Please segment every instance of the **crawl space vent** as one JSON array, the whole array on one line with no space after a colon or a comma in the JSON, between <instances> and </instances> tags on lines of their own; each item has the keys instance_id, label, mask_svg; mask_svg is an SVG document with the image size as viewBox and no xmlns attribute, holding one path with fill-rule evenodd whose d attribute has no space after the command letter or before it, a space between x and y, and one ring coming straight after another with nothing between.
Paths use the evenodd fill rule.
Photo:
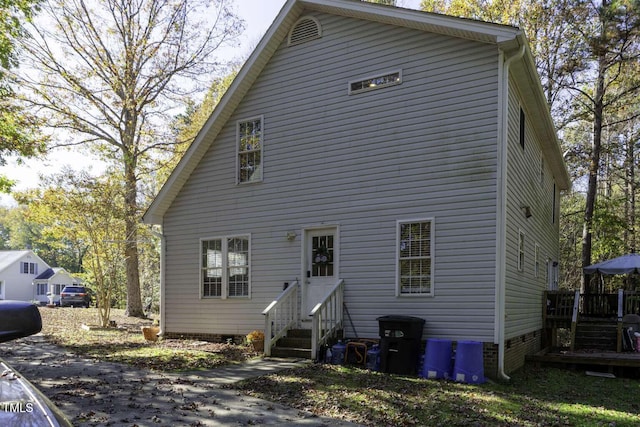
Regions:
<instances>
[{"instance_id":1,"label":"crawl space vent","mask_svg":"<svg viewBox=\"0 0 640 427\"><path fill-rule=\"evenodd\" d=\"M289 34L288 45L291 46L304 43L322 37L321 27L319 21L313 17L307 16L299 19L295 24Z\"/></svg>"}]
</instances>

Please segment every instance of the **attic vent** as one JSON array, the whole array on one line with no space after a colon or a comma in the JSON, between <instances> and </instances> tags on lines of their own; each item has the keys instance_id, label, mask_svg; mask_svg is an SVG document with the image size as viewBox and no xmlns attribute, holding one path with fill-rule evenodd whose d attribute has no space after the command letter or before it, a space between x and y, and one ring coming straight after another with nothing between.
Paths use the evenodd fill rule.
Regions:
<instances>
[{"instance_id":1,"label":"attic vent","mask_svg":"<svg viewBox=\"0 0 640 427\"><path fill-rule=\"evenodd\" d=\"M316 18L310 16L306 16L299 19L294 25L289 34L288 41L288 45L291 46L304 43L322 37L322 31L320 23Z\"/></svg>"}]
</instances>

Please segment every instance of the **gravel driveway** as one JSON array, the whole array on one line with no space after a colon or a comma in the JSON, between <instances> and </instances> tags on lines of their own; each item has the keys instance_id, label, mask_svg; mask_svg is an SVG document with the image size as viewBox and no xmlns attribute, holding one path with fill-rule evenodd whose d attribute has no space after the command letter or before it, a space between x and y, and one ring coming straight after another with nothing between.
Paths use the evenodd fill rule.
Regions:
<instances>
[{"instance_id":1,"label":"gravel driveway","mask_svg":"<svg viewBox=\"0 0 640 427\"><path fill-rule=\"evenodd\" d=\"M62 410L75 426L205 426L238 425L321 426L348 426L353 424L326 418L322 418L277 404L243 395L234 390L224 389L220 386L251 376L261 375L309 362L282 360L255 360L244 365L195 373L179 374L158 373L113 363L102 362L73 355L45 341L41 334L0 345L0 356L34 384Z\"/></svg>"}]
</instances>

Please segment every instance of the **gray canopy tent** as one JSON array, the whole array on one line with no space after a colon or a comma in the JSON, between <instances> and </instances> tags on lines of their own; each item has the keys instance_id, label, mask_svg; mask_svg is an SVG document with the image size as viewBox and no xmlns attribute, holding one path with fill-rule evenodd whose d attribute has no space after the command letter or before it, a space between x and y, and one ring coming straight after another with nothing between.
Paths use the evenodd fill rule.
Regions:
<instances>
[{"instance_id":1,"label":"gray canopy tent","mask_svg":"<svg viewBox=\"0 0 640 427\"><path fill-rule=\"evenodd\" d=\"M631 253L615 258L597 263L584 268L584 273L591 274L598 273L607 275L626 274L640 274L640 254Z\"/></svg>"}]
</instances>

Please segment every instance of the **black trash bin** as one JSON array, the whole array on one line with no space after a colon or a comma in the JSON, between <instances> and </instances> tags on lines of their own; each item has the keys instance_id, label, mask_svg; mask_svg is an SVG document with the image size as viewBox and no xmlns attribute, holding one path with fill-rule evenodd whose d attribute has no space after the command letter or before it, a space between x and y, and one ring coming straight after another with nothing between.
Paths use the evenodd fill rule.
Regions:
<instances>
[{"instance_id":1,"label":"black trash bin","mask_svg":"<svg viewBox=\"0 0 640 427\"><path fill-rule=\"evenodd\" d=\"M391 315L387 316L378 317L380 340L380 372L410 375L415 375L419 360L421 345L421 341L425 320L421 318L408 316Z\"/></svg>"}]
</instances>

